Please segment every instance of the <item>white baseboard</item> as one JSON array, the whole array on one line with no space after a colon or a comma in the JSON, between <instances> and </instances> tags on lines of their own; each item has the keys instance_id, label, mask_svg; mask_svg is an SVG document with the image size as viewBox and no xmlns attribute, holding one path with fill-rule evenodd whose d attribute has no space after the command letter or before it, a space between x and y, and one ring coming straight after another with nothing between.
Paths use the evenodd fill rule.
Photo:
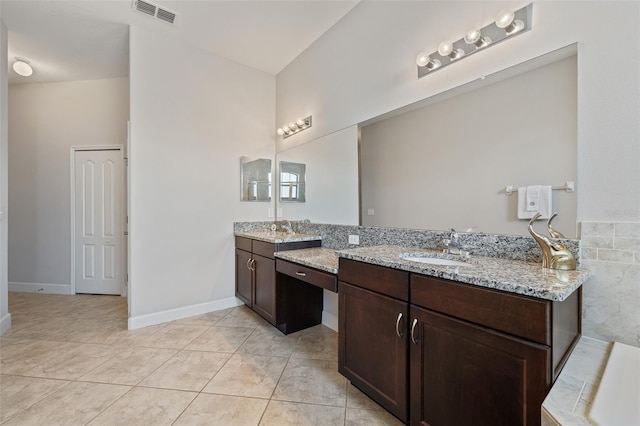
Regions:
<instances>
[{"instance_id":1,"label":"white baseboard","mask_svg":"<svg viewBox=\"0 0 640 426\"><path fill-rule=\"evenodd\" d=\"M331 329L337 332L338 332L338 317L328 312L323 310L322 313L322 324Z\"/></svg>"},{"instance_id":2,"label":"white baseboard","mask_svg":"<svg viewBox=\"0 0 640 426\"><path fill-rule=\"evenodd\" d=\"M202 314L238 306L244 303L235 297L225 298L226 299L217 300L199 304L181 307L154 313L131 317L128 320L128 329L132 330L163 323Z\"/></svg>"},{"instance_id":3,"label":"white baseboard","mask_svg":"<svg viewBox=\"0 0 640 426\"><path fill-rule=\"evenodd\" d=\"M10 327L11 325L11 315L12 314L8 313L0 319L0 335L4 334Z\"/></svg>"},{"instance_id":4,"label":"white baseboard","mask_svg":"<svg viewBox=\"0 0 640 426\"><path fill-rule=\"evenodd\" d=\"M43 293L48 294L71 294L71 286L68 284L58 284L38 283L10 282L8 282L8 291L13 292Z\"/></svg>"}]
</instances>

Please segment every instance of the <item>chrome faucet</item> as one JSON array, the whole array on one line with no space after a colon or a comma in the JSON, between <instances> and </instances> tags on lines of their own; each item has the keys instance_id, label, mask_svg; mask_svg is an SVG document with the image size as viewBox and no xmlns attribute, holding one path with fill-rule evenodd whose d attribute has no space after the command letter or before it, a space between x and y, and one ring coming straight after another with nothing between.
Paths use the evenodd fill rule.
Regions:
<instances>
[{"instance_id":1,"label":"chrome faucet","mask_svg":"<svg viewBox=\"0 0 640 426\"><path fill-rule=\"evenodd\" d=\"M461 250L461 246L459 240L459 234L452 228L449 238L443 241L446 246L445 253L451 254L458 255L462 254Z\"/></svg>"},{"instance_id":2,"label":"chrome faucet","mask_svg":"<svg viewBox=\"0 0 640 426\"><path fill-rule=\"evenodd\" d=\"M295 233L293 227L293 226L289 220L285 220L283 224L282 223L282 227L287 233L291 233L291 234Z\"/></svg>"}]
</instances>

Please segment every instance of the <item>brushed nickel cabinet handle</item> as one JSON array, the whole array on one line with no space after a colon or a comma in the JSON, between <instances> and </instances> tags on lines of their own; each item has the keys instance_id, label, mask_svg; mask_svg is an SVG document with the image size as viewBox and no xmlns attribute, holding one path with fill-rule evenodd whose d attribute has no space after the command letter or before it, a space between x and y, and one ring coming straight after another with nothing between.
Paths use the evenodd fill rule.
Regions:
<instances>
[{"instance_id":1,"label":"brushed nickel cabinet handle","mask_svg":"<svg viewBox=\"0 0 640 426\"><path fill-rule=\"evenodd\" d=\"M419 339L416 339L415 336L415 328L418 322L417 318L416 320L415 318L412 323L411 330L411 339L413 343L417 345L419 343Z\"/></svg>"},{"instance_id":2,"label":"brushed nickel cabinet handle","mask_svg":"<svg viewBox=\"0 0 640 426\"><path fill-rule=\"evenodd\" d=\"M295 274L299 276L306 277L306 273L304 272L295 272Z\"/></svg>"},{"instance_id":3,"label":"brushed nickel cabinet handle","mask_svg":"<svg viewBox=\"0 0 640 426\"><path fill-rule=\"evenodd\" d=\"M399 312L396 321L396 333L398 337L403 337L403 332L401 331L399 326L401 321L403 317L403 314Z\"/></svg>"},{"instance_id":4,"label":"brushed nickel cabinet handle","mask_svg":"<svg viewBox=\"0 0 640 426\"><path fill-rule=\"evenodd\" d=\"M251 261L251 268L249 268L253 271L255 271L255 259L252 258Z\"/></svg>"},{"instance_id":5,"label":"brushed nickel cabinet handle","mask_svg":"<svg viewBox=\"0 0 640 426\"><path fill-rule=\"evenodd\" d=\"M247 269L251 270L251 268L250 264L252 260L253 259L249 258L246 263Z\"/></svg>"}]
</instances>

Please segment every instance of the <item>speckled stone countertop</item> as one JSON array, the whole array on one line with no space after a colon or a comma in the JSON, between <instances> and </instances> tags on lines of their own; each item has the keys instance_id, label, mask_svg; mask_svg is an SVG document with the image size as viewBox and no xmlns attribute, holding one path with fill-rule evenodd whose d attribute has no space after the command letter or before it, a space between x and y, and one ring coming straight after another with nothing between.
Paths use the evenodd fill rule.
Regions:
<instances>
[{"instance_id":1,"label":"speckled stone countertop","mask_svg":"<svg viewBox=\"0 0 640 426\"><path fill-rule=\"evenodd\" d=\"M281 243L305 241L310 241L321 240L323 237L316 235L311 235L299 233L290 233L279 231L250 231L248 232L235 232L234 235L266 242L275 243Z\"/></svg>"},{"instance_id":2,"label":"speckled stone countertop","mask_svg":"<svg viewBox=\"0 0 640 426\"><path fill-rule=\"evenodd\" d=\"M317 248L302 249L296 250L280 251L275 253L275 257L327 272L334 274L338 274L338 257L335 250L333 249L319 247Z\"/></svg>"},{"instance_id":3,"label":"speckled stone countertop","mask_svg":"<svg viewBox=\"0 0 640 426\"><path fill-rule=\"evenodd\" d=\"M541 264L521 261L479 256L471 256L467 262L469 266L457 267L426 264L402 259L399 255L412 254L460 260L459 256L445 255L441 252L417 248L387 245L382 245L337 251L336 254L340 257L446 279L538 298L556 301L563 301L585 282L593 273L587 269L581 268L574 271L561 271L542 268Z\"/></svg>"}]
</instances>

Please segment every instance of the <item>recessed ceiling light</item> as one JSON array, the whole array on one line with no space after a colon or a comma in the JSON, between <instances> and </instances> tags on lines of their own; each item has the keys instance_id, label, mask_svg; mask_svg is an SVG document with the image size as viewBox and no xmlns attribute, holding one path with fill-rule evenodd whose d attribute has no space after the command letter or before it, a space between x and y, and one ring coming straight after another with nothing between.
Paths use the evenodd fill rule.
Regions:
<instances>
[{"instance_id":1,"label":"recessed ceiling light","mask_svg":"<svg viewBox=\"0 0 640 426\"><path fill-rule=\"evenodd\" d=\"M12 66L13 70L18 74L25 77L30 77L33 73L33 68L29 65L30 61L26 59L17 57L14 59L16 60Z\"/></svg>"}]
</instances>

